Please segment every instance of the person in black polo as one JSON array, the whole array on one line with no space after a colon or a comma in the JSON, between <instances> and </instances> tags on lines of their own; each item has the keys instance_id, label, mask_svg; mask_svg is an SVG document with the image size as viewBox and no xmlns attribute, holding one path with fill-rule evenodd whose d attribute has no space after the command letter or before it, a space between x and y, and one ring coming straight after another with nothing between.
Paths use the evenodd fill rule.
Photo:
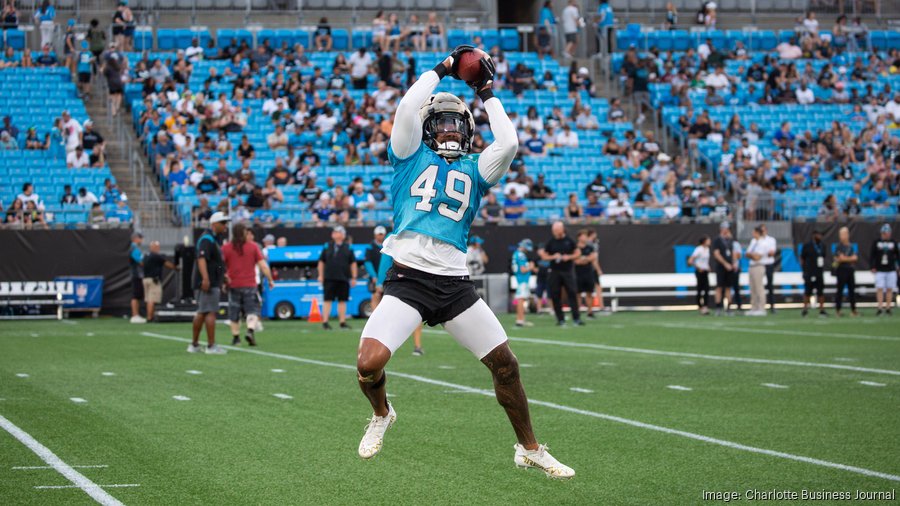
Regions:
<instances>
[{"instance_id":1,"label":"person in black polo","mask_svg":"<svg viewBox=\"0 0 900 506\"><path fill-rule=\"evenodd\" d=\"M186 349L190 353L197 353L203 351L199 344L199 335L205 325L208 345L205 351L208 354L222 355L228 353L225 349L215 344L215 326L226 270L219 242L226 232L230 218L222 212L216 212L210 218L210 228L204 231L197 241L195 254L196 260L193 276L193 287L196 293L197 309L193 322L192 344Z\"/></svg>"},{"instance_id":2,"label":"person in black polo","mask_svg":"<svg viewBox=\"0 0 900 506\"><path fill-rule=\"evenodd\" d=\"M327 244L321 253L318 263L318 281L322 285L324 294L323 309L323 329L332 329L328 321L330 316L333 300L338 299L338 316L341 328L349 330L350 326L346 322L346 307L351 287L355 286L357 275L357 266L354 254L349 244L345 242L346 232L343 227L337 226L331 232L332 241Z\"/></svg>"},{"instance_id":3,"label":"person in black polo","mask_svg":"<svg viewBox=\"0 0 900 506\"><path fill-rule=\"evenodd\" d=\"M723 299L732 285L733 265L733 241L731 235L730 226L729 222L722 222L719 227L720 233L712 243L712 257L715 261L716 285L715 296L716 310L715 314L721 317L723 310Z\"/></svg>"},{"instance_id":4,"label":"person in black polo","mask_svg":"<svg viewBox=\"0 0 900 506\"><path fill-rule=\"evenodd\" d=\"M157 241L151 241L149 251L143 258L143 267L144 271L143 284L147 315L146 318L149 322L154 320L155 305L160 304L162 300L162 277L164 268L176 269L175 264L166 257L160 253L160 243Z\"/></svg>"},{"instance_id":5,"label":"person in black polo","mask_svg":"<svg viewBox=\"0 0 900 506\"><path fill-rule=\"evenodd\" d=\"M562 309L561 295L564 287L571 308L574 325L584 325L580 318L579 301L577 293L574 269L574 261L580 257L580 252L575 241L566 235L564 224L559 221L552 224L552 237L539 252L542 260L550 261L548 272L548 286L558 326L565 326L565 316Z\"/></svg>"},{"instance_id":6,"label":"person in black polo","mask_svg":"<svg viewBox=\"0 0 900 506\"><path fill-rule=\"evenodd\" d=\"M824 289L824 275L825 259L826 255L825 246L822 241L822 232L817 230L813 232L813 240L803 245L801 250L800 261L803 273L804 287L804 298L803 309L801 315L805 317L808 313L811 296L815 290L818 303L820 316L828 316L825 310Z\"/></svg>"}]
</instances>

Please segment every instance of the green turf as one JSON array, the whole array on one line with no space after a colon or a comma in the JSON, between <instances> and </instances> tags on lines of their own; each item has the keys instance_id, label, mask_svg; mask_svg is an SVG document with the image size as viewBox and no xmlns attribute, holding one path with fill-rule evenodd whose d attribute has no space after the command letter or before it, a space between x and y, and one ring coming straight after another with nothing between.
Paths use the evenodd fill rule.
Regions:
<instances>
[{"instance_id":1,"label":"green turf","mask_svg":"<svg viewBox=\"0 0 900 506\"><path fill-rule=\"evenodd\" d=\"M579 473L571 482L550 481L539 473L517 471L512 464L514 436L501 409L491 397L393 375L391 371L479 389L491 389L488 371L442 331L425 333L425 357L411 357L411 342L400 349L389 366L389 390L399 415L380 456L367 463L356 457L356 448L370 410L357 388L354 370L290 360L290 356L348 366L354 363L359 330L325 332L306 322L267 322L258 350L278 356L231 351L227 356L189 355L181 342L146 336L144 332L187 338L189 324L131 325L119 320L1 323L0 333L0 413L71 465L105 465L109 467L77 469L97 484L136 484L140 487L106 489L125 504L683 504L702 502L701 491L792 490L892 490L899 482L741 450L542 405L531 406L538 439ZM526 390L532 399L761 448L900 476L900 375L782 364L761 364L638 353L634 349L792 361L900 371L900 319L801 319L797 312L781 312L772 318L713 318L684 313L624 313L597 319L584 328L555 329L549 316L535 317L535 328L515 329L505 317L511 336L549 341L510 343L521 361ZM92 504L80 489L34 489L38 486L70 484L54 470L12 470L14 466L46 465L6 431L0 431L0 504ZM631 351L553 345L552 341L624 347ZM222 343L229 337L224 326L218 327ZM763 383L786 385L787 389L766 388ZM687 386L692 391L675 391L669 385ZM291 395L290 401L274 397L275 392ZM73 404L71 397L83 397L88 403ZM862 385L860 381L883 383L883 387Z\"/></svg>"}]
</instances>

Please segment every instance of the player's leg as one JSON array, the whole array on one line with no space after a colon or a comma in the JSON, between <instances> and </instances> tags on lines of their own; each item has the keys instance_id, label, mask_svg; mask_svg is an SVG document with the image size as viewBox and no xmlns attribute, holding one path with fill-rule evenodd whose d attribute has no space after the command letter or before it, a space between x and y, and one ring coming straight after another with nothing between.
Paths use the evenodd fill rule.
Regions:
<instances>
[{"instance_id":1,"label":"player's leg","mask_svg":"<svg viewBox=\"0 0 900 506\"><path fill-rule=\"evenodd\" d=\"M358 350L357 365L358 381L361 391L369 401L373 409L373 415L357 450L361 458L368 459L374 457L381 449L385 432L396 419L396 414L387 400L386 391L386 376L384 368L392 355L421 323L422 319L418 311L394 296L386 295L367 322L363 330Z\"/></svg>"},{"instance_id":2,"label":"player's leg","mask_svg":"<svg viewBox=\"0 0 900 506\"><path fill-rule=\"evenodd\" d=\"M509 347L506 334L498 319L483 300L479 299L473 305L457 316L444 324L446 330L461 344L486 365L491 372L497 401L504 408L517 438L515 462L520 467L533 467L541 469L549 476L559 478L568 478L574 476L574 470L560 463L547 452L545 447L537 443L531 423L528 401L520 378L518 360Z\"/></svg>"},{"instance_id":3,"label":"player's leg","mask_svg":"<svg viewBox=\"0 0 900 506\"><path fill-rule=\"evenodd\" d=\"M196 312L193 319L192 326L192 342L191 347L195 348L199 348L199 337L204 324L205 319L205 315L199 312ZM188 351L191 351L190 347Z\"/></svg>"},{"instance_id":4,"label":"player's leg","mask_svg":"<svg viewBox=\"0 0 900 506\"><path fill-rule=\"evenodd\" d=\"M413 332L414 350L413 354L416 356L420 356L424 355L424 351L422 345L422 324L420 323Z\"/></svg>"}]
</instances>

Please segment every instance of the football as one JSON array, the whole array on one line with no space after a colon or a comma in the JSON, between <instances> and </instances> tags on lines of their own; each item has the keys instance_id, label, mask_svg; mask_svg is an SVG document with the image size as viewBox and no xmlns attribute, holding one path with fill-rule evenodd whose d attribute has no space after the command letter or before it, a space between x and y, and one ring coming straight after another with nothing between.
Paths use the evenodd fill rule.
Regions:
<instances>
[{"instance_id":1,"label":"football","mask_svg":"<svg viewBox=\"0 0 900 506\"><path fill-rule=\"evenodd\" d=\"M468 83L478 81L482 76L481 58L487 54L483 51L477 48L472 51L464 53L460 56L460 60L457 73L460 79Z\"/></svg>"}]
</instances>

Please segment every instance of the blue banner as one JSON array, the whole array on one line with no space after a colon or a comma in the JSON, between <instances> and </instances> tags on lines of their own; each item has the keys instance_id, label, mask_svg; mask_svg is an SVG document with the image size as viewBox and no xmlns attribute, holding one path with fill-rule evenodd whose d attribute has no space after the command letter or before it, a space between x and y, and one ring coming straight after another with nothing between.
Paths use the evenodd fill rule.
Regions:
<instances>
[{"instance_id":1,"label":"blue banner","mask_svg":"<svg viewBox=\"0 0 900 506\"><path fill-rule=\"evenodd\" d=\"M98 309L102 307L102 300L104 280L102 276L64 276L55 278L55 281L70 282L73 284L73 294L67 297L63 307L66 309Z\"/></svg>"}]
</instances>

